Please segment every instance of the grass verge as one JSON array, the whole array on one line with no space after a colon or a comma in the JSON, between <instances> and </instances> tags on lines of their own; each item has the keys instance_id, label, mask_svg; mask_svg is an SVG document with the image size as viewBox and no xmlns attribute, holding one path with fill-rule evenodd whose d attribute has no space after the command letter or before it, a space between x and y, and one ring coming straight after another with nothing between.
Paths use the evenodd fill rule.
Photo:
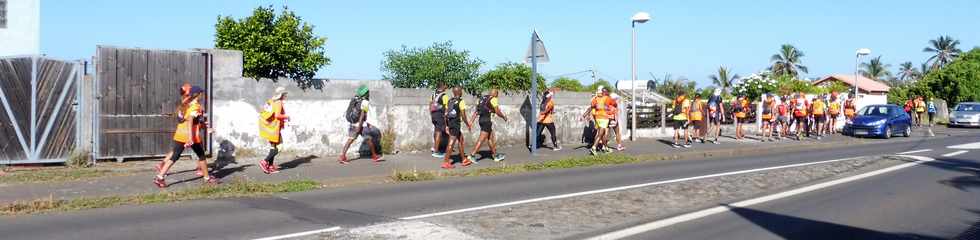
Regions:
<instances>
[{"instance_id":1,"label":"grass verge","mask_svg":"<svg viewBox=\"0 0 980 240\"><path fill-rule=\"evenodd\" d=\"M0 206L0 215L20 215L104 208L126 205L134 205L164 203L188 200L239 197L252 197L283 193L307 191L321 188L321 183L310 180L295 180L277 183L264 183L252 182L242 179L237 179L218 186L204 186L168 192L122 196L113 196L72 199L68 200L54 199L44 199L22 202L16 202Z\"/></svg>"},{"instance_id":2,"label":"grass verge","mask_svg":"<svg viewBox=\"0 0 980 240\"><path fill-rule=\"evenodd\" d=\"M550 161L534 163L530 163L483 168L459 171L394 171L390 177L393 181L400 182L409 182L424 181L454 177L479 176L487 176L557 169L563 169L594 166L612 165L641 162L642 159L622 154L608 154L608 155L573 157Z\"/></svg>"},{"instance_id":3,"label":"grass verge","mask_svg":"<svg viewBox=\"0 0 980 240\"><path fill-rule=\"evenodd\" d=\"M114 171L103 169L79 168L61 168L57 169L44 169L32 170L10 171L3 175L0 175L0 184L34 183L47 182L55 182L72 181L110 176L118 173Z\"/></svg>"}]
</instances>

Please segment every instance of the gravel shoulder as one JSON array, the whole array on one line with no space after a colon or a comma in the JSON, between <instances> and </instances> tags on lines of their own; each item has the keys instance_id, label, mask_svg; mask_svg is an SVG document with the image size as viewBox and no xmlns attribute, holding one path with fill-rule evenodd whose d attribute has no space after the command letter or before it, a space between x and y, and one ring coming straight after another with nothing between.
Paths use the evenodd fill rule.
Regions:
<instances>
[{"instance_id":1,"label":"gravel shoulder","mask_svg":"<svg viewBox=\"0 0 980 240\"><path fill-rule=\"evenodd\" d=\"M873 156L820 164L695 180L585 196L434 217L417 222L389 223L366 227L368 229L393 229L407 224L423 227L430 231L366 231L358 228L321 235L312 239L383 239L387 238L410 239L430 239L436 233L451 233L454 238L477 239L558 239L587 237L606 229L619 228L655 219L659 219L793 188L803 185L845 177L900 164L911 160L890 156ZM399 233L392 236L384 233Z\"/></svg>"}]
</instances>

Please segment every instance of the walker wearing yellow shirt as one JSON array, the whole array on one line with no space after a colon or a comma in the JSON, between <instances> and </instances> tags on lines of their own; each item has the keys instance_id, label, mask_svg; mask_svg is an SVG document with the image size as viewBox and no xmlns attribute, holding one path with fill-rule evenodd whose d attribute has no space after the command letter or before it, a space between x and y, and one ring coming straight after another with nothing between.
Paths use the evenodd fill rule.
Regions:
<instances>
[{"instance_id":1,"label":"walker wearing yellow shirt","mask_svg":"<svg viewBox=\"0 0 980 240\"><path fill-rule=\"evenodd\" d=\"M261 112L259 122L260 137L266 140L270 143L270 149L265 159L259 161L259 165L262 171L266 174L276 173L279 172L279 167L274 164L274 158L279 154L278 145L282 143L281 131L284 127L289 118L286 114L283 106L286 99L287 93L285 88L280 87L275 90L275 96L267 101L264 110Z\"/></svg>"},{"instance_id":2,"label":"walker wearing yellow shirt","mask_svg":"<svg viewBox=\"0 0 980 240\"><path fill-rule=\"evenodd\" d=\"M675 99L673 103L673 114L672 118L673 122L674 136L672 147L677 148L683 147L687 148L691 147L688 128L690 123L689 118L690 106L691 108L690 102L683 93ZM685 142L682 146L679 142L681 138L681 132L683 132L683 138Z\"/></svg>"},{"instance_id":3,"label":"walker wearing yellow shirt","mask_svg":"<svg viewBox=\"0 0 980 240\"><path fill-rule=\"evenodd\" d=\"M173 137L174 142L173 153L170 159L166 161L154 179L154 184L161 188L168 187L164 178L169 170L180 157L185 148L191 148L199 158L197 164L199 169L207 169L206 158L205 152L202 143L201 129L206 127L206 120L204 117L204 109L200 102L200 98L204 90L199 87L195 86L190 89L188 97L182 102L178 109L183 113L183 117L178 125ZM219 184L220 180L209 175L209 171L202 171L202 176L206 184Z\"/></svg>"},{"instance_id":4,"label":"walker wearing yellow shirt","mask_svg":"<svg viewBox=\"0 0 980 240\"><path fill-rule=\"evenodd\" d=\"M592 101L590 107L586 112L586 116L590 113L596 124L596 133L593 144L590 149L590 153L594 155L598 154L600 145L606 143L607 133L609 124L608 111L613 105L608 89L600 88L599 93ZM608 147L603 145L602 148Z\"/></svg>"},{"instance_id":5,"label":"walker wearing yellow shirt","mask_svg":"<svg viewBox=\"0 0 980 240\"><path fill-rule=\"evenodd\" d=\"M466 105L462 98L462 88L458 87L453 87L453 97L449 101L444 115L447 123L447 131L450 138L448 142L443 160L442 168L446 169L450 169L454 168L450 157L453 153L454 145L458 144L459 155L460 159L466 159L464 138L461 132L461 124L464 123L467 125L468 129L472 130L472 126L465 113L466 109Z\"/></svg>"},{"instance_id":6,"label":"walker wearing yellow shirt","mask_svg":"<svg viewBox=\"0 0 980 240\"><path fill-rule=\"evenodd\" d=\"M481 158L479 152L482 142L488 142L490 150L490 155L494 161L498 162L505 159L505 155L496 153L496 138L493 130L491 118L494 114L506 121L508 121L507 117L502 113L499 107L498 92L496 89L492 89L488 95L484 95L480 100L470 120L478 119L481 131L479 138L475 145L471 155L464 159L462 165L467 166L478 161ZM466 125L471 126L472 122Z\"/></svg>"}]
</instances>

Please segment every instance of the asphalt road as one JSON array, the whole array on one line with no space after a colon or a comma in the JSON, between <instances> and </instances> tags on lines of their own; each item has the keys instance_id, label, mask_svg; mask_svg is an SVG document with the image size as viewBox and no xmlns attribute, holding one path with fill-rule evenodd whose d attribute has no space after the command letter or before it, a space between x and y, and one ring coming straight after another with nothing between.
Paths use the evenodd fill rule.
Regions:
<instances>
[{"instance_id":1,"label":"asphalt road","mask_svg":"<svg viewBox=\"0 0 980 240\"><path fill-rule=\"evenodd\" d=\"M470 178L407 184L364 186L356 188L324 190L267 198L209 200L142 206L130 206L70 213L0 218L0 235L4 239L241 239L272 236L340 226L346 228L366 225L415 215L553 195L732 171L859 156L887 154L926 148L936 148L980 139L980 130L958 136L937 138L888 139L886 143L844 147L827 150L802 151L790 154L766 154L758 156L736 158L666 161L627 165L543 172L506 176ZM888 194L902 194L913 183L894 180L892 192L882 191L883 196L869 196L859 210L875 210L862 213L853 209L845 213L862 215L865 222L898 222L902 219L927 213L935 215L942 213L925 209L903 213L878 212L888 206L879 203L888 200ZM899 200L909 206L918 201L964 200L961 195L969 192L944 185L916 187L907 200ZM837 197L813 196L800 200L823 204L855 194L843 193ZM872 184L856 193L873 194L871 190L882 187ZM973 199L971 211L980 209L976 195L970 195ZM931 194L946 193L950 198L929 198ZM977 156L972 153L962 156L974 159L966 162L976 162ZM931 223L953 227L945 222L930 219ZM681 231L664 237L685 236L687 232ZM943 177L926 174L917 178ZM903 210L896 202L897 208L887 208L892 211ZM823 207L845 207L833 203ZM899 217L894 220L881 220L891 216ZM909 231L917 227L905 226L904 231ZM972 215L971 225L977 220L977 215ZM649 234L669 234L660 232L653 232Z\"/></svg>"},{"instance_id":2,"label":"asphalt road","mask_svg":"<svg viewBox=\"0 0 980 240\"><path fill-rule=\"evenodd\" d=\"M942 156L959 150L928 144L933 151L911 154L935 158L937 160L894 172L757 205L742 208L734 207L729 211L633 236L628 239L871 239L980 239L980 149L950 157ZM980 139L973 138L974 143Z\"/></svg>"}]
</instances>

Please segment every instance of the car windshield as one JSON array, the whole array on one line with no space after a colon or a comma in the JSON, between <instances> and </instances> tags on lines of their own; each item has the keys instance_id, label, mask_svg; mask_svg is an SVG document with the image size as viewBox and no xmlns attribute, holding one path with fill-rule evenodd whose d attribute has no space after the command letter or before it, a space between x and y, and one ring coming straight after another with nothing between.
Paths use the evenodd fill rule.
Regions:
<instances>
[{"instance_id":1,"label":"car windshield","mask_svg":"<svg viewBox=\"0 0 980 240\"><path fill-rule=\"evenodd\" d=\"M888 116L890 108L887 106L868 106L863 108L859 111L859 115L866 116Z\"/></svg>"},{"instance_id":2,"label":"car windshield","mask_svg":"<svg viewBox=\"0 0 980 240\"><path fill-rule=\"evenodd\" d=\"M963 111L976 112L980 111L980 104L961 104L957 106L955 111Z\"/></svg>"}]
</instances>

